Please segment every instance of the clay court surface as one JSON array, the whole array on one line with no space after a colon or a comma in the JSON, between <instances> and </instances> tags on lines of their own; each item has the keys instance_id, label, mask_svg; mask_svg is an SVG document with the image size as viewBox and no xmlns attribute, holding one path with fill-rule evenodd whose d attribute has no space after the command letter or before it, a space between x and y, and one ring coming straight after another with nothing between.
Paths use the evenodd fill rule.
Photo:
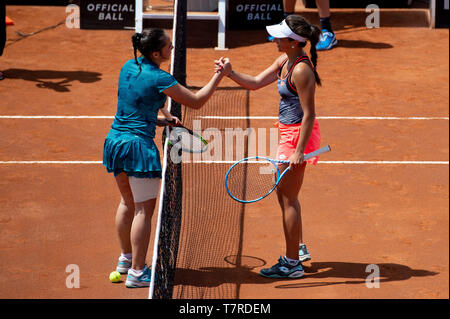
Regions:
<instances>
[{"instance_id":1,"label":"clay court surface","mask_svg":"<svg viewBox=\"0 0 450 319\"><path fill-rule=\"evenodd\" d=\"M300 194L305 241L312 255L312 261L304 263L306 274L302 279L285 281L262 278L257 274L261 268L271 266L284 251L280 212L274 195L256 204L245 206L240 243L243 263L240 267L206 267L193 271L184 269L177 275L176 292L183 286L206 287L205 298L297 299L360 298L449 298L449 103L449 29L430 30L426 25L426 15L419 10L409 12L392 10L381 16L381 29L368 29L363 26L366 12L343 10L336 13L335 22L339 46L328 52L319 53L319 73L324 84L316 92L316 110L322 132L322 142L332 146L332 152L322 156L323 163L307 168L304 186ZM122 284L111 284L107 276L114 268L120 252L114 226L114 214L120 199L114 181L101 164L4 163L12 161L101 161L104 139L112 122L111 118L61 119L37 118L12 118L7 116L113 116L116 110L117 82L121 65L133 56L130 39L132 31L109 31L68 29L64 24L22 39L15 32L29 33L57 24L66 18L65 7L7 6L7 14L16 24L7 29L8 40L0 66L6 77L0 84L0 267L0 298L141 298L148 298L148 289L128 289ZM265 31L235 31L227 33L228 51L214 51L217 39L215 21L188 24L187 83L191 86L204 86L213 71L213 60L223 55L229 57L235 70L255 74L270 64L278 55L275 45L265 41ZM249 94L249 116L277 116L279 98L275 84ZM380 269L380 288L366 288L366 267L375 263ZM80 288L66 288L66 266L76 264L80 270ZM250 127L271 127L274 121L270 119L250 119ZM205 231L205 240L222 240L198 226L195 231ZM220 87L237 86L230 79L224 79ZM221 294L223 286L231 286L233 292ZM151 263L153 244L152 238L147 259ZM315 13L310 12L311 22L318 23ZM374 163L377 161L400 161L396 164ZM221 184L209 186L222 192ZM161 127L155 140L161 141ZM384 117L377 120L357 117ZM226 108L216 114L226 114Z\"/></svg>"}]
</instances>

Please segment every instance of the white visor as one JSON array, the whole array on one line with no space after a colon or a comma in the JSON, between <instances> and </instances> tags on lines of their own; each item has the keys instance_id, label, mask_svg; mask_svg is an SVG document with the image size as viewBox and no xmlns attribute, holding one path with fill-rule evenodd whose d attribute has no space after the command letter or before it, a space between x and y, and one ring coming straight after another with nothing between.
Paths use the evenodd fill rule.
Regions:
<instances>
[{"instance_id":1,"label":"white visor","mask_svg":"<svg viewBox=\"0 0 450 319\"><path fill-rule=\"evenodd\" d=\"M296 40L300 42L306 42L306 39L298 35L291 30L287 24L285 20L284 20L279 24L268 26L266 26L267 32L272 36L275 38L290 38Z\"/></svg>"}]
</instances>

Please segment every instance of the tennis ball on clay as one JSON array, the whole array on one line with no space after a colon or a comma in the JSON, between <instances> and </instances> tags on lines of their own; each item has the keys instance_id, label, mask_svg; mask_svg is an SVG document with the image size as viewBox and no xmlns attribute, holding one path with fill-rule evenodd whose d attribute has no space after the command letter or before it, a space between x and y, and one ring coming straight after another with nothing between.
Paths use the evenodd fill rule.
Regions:
<instances>
[{"instance_id":1,"label":"tennis ball on clay","mask_svg":"<svg viewBox=\"0 0 450 319\"><path fill-rule=\"evenodd\" d=\"M109 278L112 283L116 283L121 281L121 274L119 273L120 272L114 271L110 273Z\"/></svg>"}]
</instances>

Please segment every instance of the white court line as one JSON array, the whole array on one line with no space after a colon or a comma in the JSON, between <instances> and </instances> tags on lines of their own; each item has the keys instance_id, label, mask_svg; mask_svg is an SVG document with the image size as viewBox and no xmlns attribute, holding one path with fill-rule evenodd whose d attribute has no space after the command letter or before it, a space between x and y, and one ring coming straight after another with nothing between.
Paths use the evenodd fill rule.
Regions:
<instances>
[{"instance_id":1,"label":"white court line","mask_svg":"<svg viewBox=\"0 0 450 319\"><path fill-rule=\"evenodd\" d=\"M320 163L327 164L376 164L395 165L449 165L449 161L319 161L319 165Z\"/></svg>"},{"instance_id":2,"label":"white court line","mask_svg":"<svg viewBox=\"0 0 450 319\"><path fill-rule=\"evenodd\" d=\"M449 165L449 161L320 161L321 164L345 164L350 165L354 164L361 165L383 164L388 165ZM316 117L319 119L333 119L356 120L449 120L449 117L356 117L334 116ZM0 119L113 119L115 116L31 116L10 115L6 116L0 116ZM102 161L0 161L0 164L44 164L76 164L93 165L102 164ZM278 117L262 116L202 116L198 118L209 119L278 119ZM232 164L236 161L195 161L192 163L209 164Z\"/></svg>"},{"instance_id":3,"label":"white court line","mask_svg":"<svg viewBox=\"0 0 450 319\"><path fill-rule=\"evenodd\" d=\"M364 116L358 117L352 116L354 117L348 116L317 116L316 119L329 120L445 120L449 121L449 117L376 117ZM276 120L279 118L275 116L200 116L197 118L206 119L233 119L240 120L244 119L259 120L257 119L266 120Z\"/></svg>"},{"instance_id":4,"label":"white court line","mask_svg":"<svg viewBox=\"0 0 450 319\"><path fill-rule=\"evenodd\" d=\"M358 165L364 164L369 165L374 164L409 165L449 165L449 161L319 161L318 165L319 164L360 164ZM191 163L202 164L233 164L237 161L194 161ZM245 163L261 163L258 161L248 161Z\"/></svg>"},{"instance_id":5,"label":"white court line","mask_svg":"<svg viewBox=\"0 0 450 319\"><path fill-rule=\"evenodd\" d=\"M319 164L344 164L351 165L355 164L360 165L371 165L375 164L378 165L382 164L387 165L449 165L449 161L319 161ZM61 164L63 165L72 164L95 165L102 164L102 161L0 161L0 164L11 165L22 164L26 165L37 164L41 164L45 165L52 164ZM237 161L186 161L183 163L208 164L233 164ZM250 161L247 163L260 163L257 161Z\"/></svg>"},{"instance_id":6,"label":"white court line","mask_svg":"<svg viewBox=\"0 0 450 319\"><path fill-rule=\"evenodd\" d=\"M0 164L85 164L89 165L96 164L102 164L102 161L0 161Z\"/></svg>"},{"instance_id":7,"label":"white court line","mask_svg":"<svg viewBox=\"0 0 450 319\"><path fill-rule=\"evenodd\" d=\"M112 119L115 117L113 116L33 116L13 115L3 115L5 116L0 116L0 119Z\"/></svg>"},{"instance_id":8,"label":"white court line","mask_svg":"<svg viewBox=\"0 0 450 319\"><path fill-rule=\"evenodd\" d=\"M318 116L317 119L328 120L445 120L449 121L449 117L388 117L354 116ZM0 119L114 119L114 116L56 116L52 115L46 116L37 116L15 115L0 115ZM204 119L215 119L228 120L233 119L240 120L244 119L257 120L276 120L279 118L276 116L200 116L197 118Z\"/></svg>"}]
</instances>

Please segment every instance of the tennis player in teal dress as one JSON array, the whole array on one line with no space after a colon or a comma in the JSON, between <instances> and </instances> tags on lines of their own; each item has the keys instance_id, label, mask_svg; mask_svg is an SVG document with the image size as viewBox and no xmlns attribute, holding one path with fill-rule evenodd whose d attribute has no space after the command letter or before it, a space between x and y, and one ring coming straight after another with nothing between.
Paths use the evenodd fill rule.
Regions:
<instances>
[{"instance_id":1,"label":"tennis player in teal dress","mask_svg":"<svg viewBox=\"0 0 450 319\"><path fill-rule=\"evenodd\" d=\"M117 112L110 131L106 138L104 147L103 162L109 173L113 172L115 176L123 172L130 176L141 178L161 178L161 167L159 151L154 142L157 118L159 110L164 107L167 97L163 91L177 84L177 80L170 74L162 70L153 61L141 56L137 59L138 65L134 59L126 62L121 71L119 79Z\"/></svg>"},{"instance_id":2,"label":"tennis player in teal dress","mask_svg":"<svg viewBox=\"0 0 450 319\"><path fill-rule=\"evenodd\" d=\"M104 142L103 163L108 173L113 173L122 198L117 210L115 222L121 248L121 252L116 269L120 273L127 274L126 288L149 287L151 273L146 264L146 259L151 229L151 221L159 191L162 172L159 152L154 140L158 114L160 110L168 121L180 121L169 113L165 104L168 96L184 106L197 109L203 106L215 91L222 78L231 72L231 65L227 65L220 71L214 71L214 64L211 62L212 77L204 87L195 93L178 83L174 77L160 68L161 63L170 59L173 47L170 39L163 29L147 29L140 33L135 33L132 37L135 58L126 62L120 72L118 88L118 101L116 114L110 130ZM137 57L138 50L142 56Z\"/></svg>"}]
</instances>

